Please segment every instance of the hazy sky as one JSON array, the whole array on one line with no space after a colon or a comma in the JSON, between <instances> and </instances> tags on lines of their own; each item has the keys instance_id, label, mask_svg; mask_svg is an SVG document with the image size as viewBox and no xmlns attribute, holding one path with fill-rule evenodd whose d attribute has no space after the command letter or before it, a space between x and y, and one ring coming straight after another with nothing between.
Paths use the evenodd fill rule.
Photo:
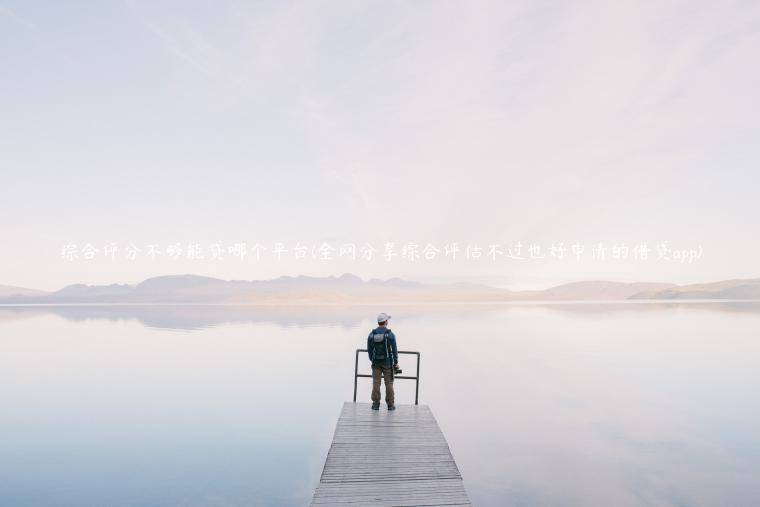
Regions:
<instances>
[{"instance_id":1,"label":"hazy sky","mask_svg":"<svg viewBox=\"0 0 760 507\"><path fill-rule=\"evenodd\" d=\"M68 283L135 282L151 275L190 272L230 278L266 278L283 274L339 274L348 270L363 276L487 280L520 286L589 278L686 282L760 275L760 168L760 2L210 2L133 0L122 2L0 1L0 284L55 289ZM668 241L673 248L703 248L703 257L690 265L664 261L515 261L387 262L319 261L285 258L281 261L159 259L62 261L62 245L135 245L272 243L296 244L387 242L443 245L449 242L488 244L577 242L586 245Z\"/></svg>"}]
</instances>

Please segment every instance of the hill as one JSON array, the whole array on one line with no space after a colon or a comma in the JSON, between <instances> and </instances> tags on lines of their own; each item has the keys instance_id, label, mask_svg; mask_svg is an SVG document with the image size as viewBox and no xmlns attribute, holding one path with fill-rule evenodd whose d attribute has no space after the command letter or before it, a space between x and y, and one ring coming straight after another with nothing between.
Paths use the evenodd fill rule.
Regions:
<instances>
[{"instance_id":1,"label":"hill","mask_svg":"<svg viewBox=\"0 0 760 507\"><path fill-rule=\"evenodd\" d=\"M340 276L317 277L305 276L284 276L268 280L227 280L189 274L152 277L135 285L123 284L95 285L73 284L51 293L15 287L0 286L0 303L87 304L91 303L182 304L297 304L434 303L533 301L610 301L651 299L660 300L685 299L760 299L760 279L732 280L704 284L678 285L665 283L597 281L585 281L563 284L543 290L515 291L478 284L461 283L451 284L422 283L395 278L363 280L355 275L346 273Z\"/></svg>"}]
</instances>

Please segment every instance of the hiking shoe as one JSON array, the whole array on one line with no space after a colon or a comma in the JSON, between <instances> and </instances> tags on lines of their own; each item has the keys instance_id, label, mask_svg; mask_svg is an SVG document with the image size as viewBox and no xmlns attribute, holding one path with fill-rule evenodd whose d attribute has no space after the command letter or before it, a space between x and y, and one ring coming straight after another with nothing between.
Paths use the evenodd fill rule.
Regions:
<instances>
[{"instance_id":1,"label":"hiking shoe","mask_svg":"<svg viewBox=\"0 0 760 507\"><path fill-rule=\"evenodd\" d=\"M375 402L377 403L373 403L371 407L372 410L379 410L380 405L379 402Z\"/></svg>"},{"instance_id":2,"label":"hiking shoe","mask_svg":"<svg viewBox=\"0 0 760 507\"><path fill-rule=\"evenodd\" d=\"M396 410L396 409L395 405L388 405L388 410L391 411Z\"/></svg>"}]
</instances>

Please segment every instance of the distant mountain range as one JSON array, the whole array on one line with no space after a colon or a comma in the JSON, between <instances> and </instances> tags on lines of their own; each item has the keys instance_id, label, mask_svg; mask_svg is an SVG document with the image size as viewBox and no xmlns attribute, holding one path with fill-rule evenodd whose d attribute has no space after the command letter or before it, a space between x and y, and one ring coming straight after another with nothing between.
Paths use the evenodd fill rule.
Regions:
<instances>
[{"instance_id":1,"label":"distant mountain range","mask_svg":"<svg viewBox=\"0 0 760 507\"><path fill-rule=\"evenodd\" d=\"M43 296L49 295L49 292L12 286L0 285L0 299L12 297Z\"/></svg>"},{"instance_id":2,"label":"distant mountain range","mask_svg":"<svg viewBox=\"0 0 760 507\"><path fill-rule=\"evenodd\" d=\"M737 279L704 284L680 285L661 283L630 283L603 281L586 281L564 284L543 290L515 291L478 284L461 283L451 284L434 284L409 281L398 278L364 280L352 274L325 277L285 276L269 280L227 280L187 274L153 277L135 285L122 284L94 285L73 284L54 292L48 292L9 286L0 286L0 303L37 304L137 303L144 304L173 303L196 304L321 304L461 302L552 301L589 301L711 299L760 299L760 279Z\"/></svg>"}]
</instances>

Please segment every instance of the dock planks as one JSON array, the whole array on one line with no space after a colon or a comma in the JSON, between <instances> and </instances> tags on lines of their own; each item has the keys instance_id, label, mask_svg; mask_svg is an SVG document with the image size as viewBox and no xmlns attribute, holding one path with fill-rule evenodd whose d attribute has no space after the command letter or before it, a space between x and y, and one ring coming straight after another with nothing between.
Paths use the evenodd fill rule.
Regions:
<instances>
[{"instance_id":1,"label":"dock planks","mask_svg":"<svg viewBox=\"0 0 760 507\"><path fill-rule=\"evenodd\" d=\"M462 478L445 439L429 407L422 405L398 405L396 411L389 412L383 407L378 411L371 411L369 403L347 403L343 406L318 487L315 492L311 505L356 506L471 506L464 488Z\"/></svg>"}]
</instances>

